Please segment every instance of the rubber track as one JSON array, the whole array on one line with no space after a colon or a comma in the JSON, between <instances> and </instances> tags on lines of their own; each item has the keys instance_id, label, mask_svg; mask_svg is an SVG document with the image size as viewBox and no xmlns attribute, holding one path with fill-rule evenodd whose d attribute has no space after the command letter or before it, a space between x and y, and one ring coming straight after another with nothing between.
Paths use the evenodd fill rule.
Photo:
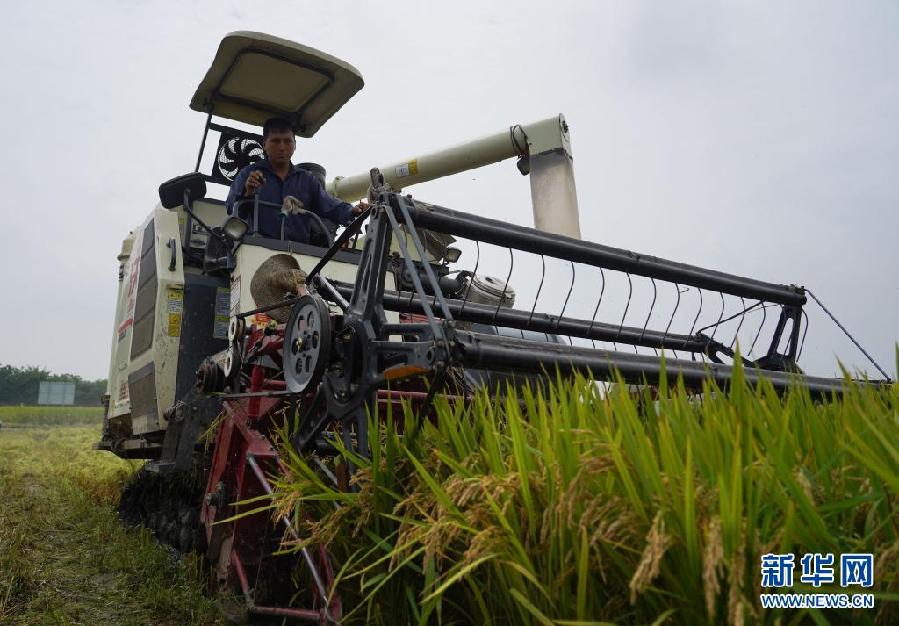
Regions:
<instances>
[{"instance_id":1,"label":"rubber track","mask_svg":"<svg viewBox=\"0 0 899 626\"><path fill-rule=\"evenodd\" d=\"M160 474L142 468L126 486L121 495L119 507L119 518L125 525L136 526L140 525L149 529L159 541L182 553L205 549L205 539L199 519L203 489L203 483L190 472Z\"/></svg>"}]
</instances>

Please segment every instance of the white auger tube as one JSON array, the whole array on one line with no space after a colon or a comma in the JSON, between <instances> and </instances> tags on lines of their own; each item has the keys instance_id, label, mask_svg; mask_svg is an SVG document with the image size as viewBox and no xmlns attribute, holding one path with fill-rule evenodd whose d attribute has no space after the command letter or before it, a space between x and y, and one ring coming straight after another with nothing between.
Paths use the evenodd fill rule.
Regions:
<instances>
[{"instance_id":1,"label":"white auger tube","mask_svg":"<svg viewBox=\"0 0 899 626\"><path fill-rule=\"evenodd\" d=\"M527 125L513 125L509 129L455 146L380 167L387 183L396 189L474 169L514 157L521 158L520 169L529 174L535 228L580 239L579 214L569 130L562 114ZM367 195L371 176L367 172L347 177L336 176L327 186L328 193L345 200L352 201Z\"/></svg>"}]
</instances>

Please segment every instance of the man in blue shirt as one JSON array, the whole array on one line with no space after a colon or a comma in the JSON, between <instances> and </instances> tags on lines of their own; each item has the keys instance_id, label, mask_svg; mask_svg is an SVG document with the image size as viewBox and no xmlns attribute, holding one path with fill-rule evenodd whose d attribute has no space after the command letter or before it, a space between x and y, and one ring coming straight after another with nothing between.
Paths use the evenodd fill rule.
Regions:
<instances>
[{"instance_id":1,"label":"man in blue shirt","mask_svg":"<svg viewBox=\"0 0 899 626\"><path fill-rule=\"evenodd\" d=\"M263 146L266 158L243 168L234 179L226 203L229 213L235 214L234 203L258 195L259 200L282 206L288 195L296 198L306 210L342 225L346 225L367 207L361 204L353 206L327 194L320 183L312 174L293 165L291 160L296 148L293 128L288 120L281 118L273 118L266 121L263 127ZM274 207L260 206L258 220L258 233L266 237L280 238L284 221L284 238L305 243L309 241L309 216L301 214L285 215ZM247 218L251 216L251 207L248 203L240 209L240 217Z\"/></svg>"}]
</instances>

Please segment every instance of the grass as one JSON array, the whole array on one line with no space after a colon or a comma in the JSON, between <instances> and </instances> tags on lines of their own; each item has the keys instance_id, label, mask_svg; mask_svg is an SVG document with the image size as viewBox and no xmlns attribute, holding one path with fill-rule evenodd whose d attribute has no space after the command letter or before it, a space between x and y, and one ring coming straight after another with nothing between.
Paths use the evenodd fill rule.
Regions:
<instances>
[{"instance_id":1,"label":"grass","mask_svg":"<svg viewBox=\"0 0 899 626\"><path fill-rule=\"evenodd\" d=\"M38 406L0 406L0 424L4 425L27 426L41 425L45 426L54 425L76 425L101 424L103 417L103 407L51 406L44 407Z\"/></svg>"},{"instance_id":2,"label":"grass","mask_svg":"<svg viewBox=\"0 0 899 626\"><path fill-rule=\"evenodd\" d=\"M738 374L728 392L708 387L700 397L675 384L634 395L621 385L605 396L588 380L559 381L544 392L525 391L499 399L482 394L466 405L438 401L435 420L419 424L409 415L370 423L375 445L370 460L342 451L359 469L354 493L341 492L287 445L281 448L290 473L279 480L273 505L304 531L305 544L326 543L340 568L338 586L351 623L406 624L694 624L899 624L899 389L896 384L879 390L848 384L845 395L816 403L800 388L779 397L770 386L751 389ZM770 552L812 553L872 552L875 556L875 610L765 610L759 605L761 555ZM815 589L800 583L797 569L795 591L844 591L832 586Z\"/></svg>"},{"instance_id":3,"label":"grass","mask_svg":"<svg viewBox=\"0 0 899 626\"><path fill-rule=\"evenodd\" d=\"M0 429L0 559L0 623L13 625L74 624L170 625L223 623L218 609L203 593L205 577L198 558L174 559L170 553L156 543L147 531L122 528L115 512L121 487L137 466L106 453L90 451L90 444L99 438L99 428L91 425ZM77 411L67 418L51 413L50 419L77 419L90 414ZM33 424L35 413L23 413L30 416Z\"/></svg>"}]
</instances>

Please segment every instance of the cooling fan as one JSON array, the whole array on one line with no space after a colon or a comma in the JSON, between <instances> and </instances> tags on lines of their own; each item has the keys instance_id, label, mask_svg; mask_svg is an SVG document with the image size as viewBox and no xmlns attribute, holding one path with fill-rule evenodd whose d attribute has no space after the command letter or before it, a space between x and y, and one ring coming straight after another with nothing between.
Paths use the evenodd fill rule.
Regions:
<instances>
[{"instance_id":1,"label":"cooling fan","mask_svg":"<svg viewBox=\"0 0 899 626\"><path fill-rule=\"evenodd\" d=\"M229 181L233 181L236 176L241 169L263 158L263 149L260 143L254 139L234 137L230 137L221 142L217 155L216 164L220 174Z\"/></svg>"}]
</instances>

